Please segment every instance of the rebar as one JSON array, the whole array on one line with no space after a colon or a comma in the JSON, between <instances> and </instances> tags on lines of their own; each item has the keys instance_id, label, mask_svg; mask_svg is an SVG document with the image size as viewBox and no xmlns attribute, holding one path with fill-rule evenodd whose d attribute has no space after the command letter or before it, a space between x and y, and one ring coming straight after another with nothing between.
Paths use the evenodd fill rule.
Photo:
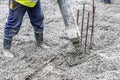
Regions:
<instances>
[{"instance_id":1,"label":"rebar","mask_svg":"<svg viewBox=\"0 0 120 80\"><path fill-rule=\"evenodd\" d=\"M86 50L87 44L88 34L89 22L90 13L88 12L87 25L86 31L85 44L85 49L84 50L86 54Z\"/></svg>"},{"instance_id":2,"label":"rebar","mask_svg":"<svg viewBox=\"0 0 120 80\"><path fill-rule=\"evenodd\" d=\"M82 20L81 33L81 46L82 44L82 40L83 32L84 20L85 7L85 4L83 4L83 11Z\"/></svg>"},{"instance_id":3,"label":"rebar","mask_svg":"<svg viewBox=\"0 0 120 80\"><path fill-rule=\"evenodd\" d=\"M93 40L94 30L94 23L95 11L94 0L93 1L93 7L92 20L92 27L91 32L90 45L90 49L92 49Z\"/></svg>"},{"instance_id":4,"label":"rebar","mask_svg":"<svg viewBox=\"0 0 120 80\"><path fill-rule=\"evenodd\" d=\"M77 24L79 27L79 14L80 10L78 8L77 13Z\"/></svg>"}]
</instances>

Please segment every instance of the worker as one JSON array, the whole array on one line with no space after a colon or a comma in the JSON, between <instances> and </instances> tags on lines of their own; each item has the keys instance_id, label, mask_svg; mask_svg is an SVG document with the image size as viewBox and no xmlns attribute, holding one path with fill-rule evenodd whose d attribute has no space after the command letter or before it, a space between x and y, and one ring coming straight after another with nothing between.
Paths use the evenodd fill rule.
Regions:
<instances>
[{"instance_id":1,"label":"worker","mask_svg":"<svg viewBox=\"0 0 120 80\"><path fill-rule=\"evenodd\" d=\"M36 45L41 47L42 48L46 49L50 48L50 47L46 45L43 39L43 33L44 25L43 21L44 19L44 15L41 7L40 0L9 0L9 15L8 15L6 23L4 29L3 45L3 47L2 52L3 56L8 57L12 57L12 58L16 56L14 54L12 50L11 52L11 45L13 37L19 32L23 17L25 13L26 12L27 12L29 17L30 17L30 21L34 29L34 34L36 41Z\"/></svg>"},{"instance_id":2,"label":"worker","mask_svg":"<svg viewBox=\"0 0 120 80\"><path fill-rule=\"evenodd\" d=\"M105 3L111 4L111 0L104 0L104 4Z\"/></svg>"}]
</instances>

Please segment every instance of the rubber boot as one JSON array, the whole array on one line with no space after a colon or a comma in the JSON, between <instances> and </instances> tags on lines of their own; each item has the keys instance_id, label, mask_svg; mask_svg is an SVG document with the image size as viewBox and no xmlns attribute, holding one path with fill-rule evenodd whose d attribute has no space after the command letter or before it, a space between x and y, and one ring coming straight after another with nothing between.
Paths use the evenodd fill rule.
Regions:
<instances>
[{"instance_id":1,"label":"rubber boot","mask_svg":"<svg viewBox=\"0 0 120 80\"><path fill-rule=\"evenodd\" d=\"M42 31L40 30L41 31L37 31L33 34L35 34L36 45L44 49L49 49L50 47L46 45L44 41L43 40L43 29Z\"/></svg>"},{"instance_id":2,"label":"rubber boot","mask_svg":"<svg viewBox=\"0 0 120 80\"><path fill-rule=\"evenodd\" d=\"M4 37L3 46L2 53L4 57L13 58L14 57L13 53L10 49L11 47L12 39L5 39Z\"/></svg>"}]
</instances>

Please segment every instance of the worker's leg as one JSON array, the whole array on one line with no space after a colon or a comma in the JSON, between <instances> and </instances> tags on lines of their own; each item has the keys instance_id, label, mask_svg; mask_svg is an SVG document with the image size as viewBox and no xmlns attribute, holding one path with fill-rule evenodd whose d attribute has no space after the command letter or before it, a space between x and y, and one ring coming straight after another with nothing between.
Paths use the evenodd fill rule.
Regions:
<instances>
[{"instance_id":1,"label":"worker's leg","mask_svg":"<svg viewBox=\"0 0 120 80\"><path fill-rule=\"evenodd\" d=\"M43 33L44 23L43 22L44 18L43 11L42 12L40 1L38 0L38 1L35 7L34 8L30 8L28 9L28 13L30 18L31 24L32 24L34 28L34 32L36 41L43 41Z\"/></svg>"},{"instance_id":2,"label":"worker's leg","mask_svg":"<svg viewBox=\"0 0 120 80\"><path fill-rule=\"evenodd\" d=\"M30 18L31 23L34 27L36 29L43 29L44 25L43 20L44 20L44 16L43 11L41 7L40 1L38 0L38 1L35 7L31 8L28 8L28 14Z\"/></svg>"},{"instance_id":3,"label":"worker's leg","mask_svg":"<svg viewBox=\"0 0 120 80\"><path fill-rule=\"evenodd\" d=\"M3 54L8 57L12 57L9 55L8 56L5 54L10 53L9 50L10 52L10 50L13 36L17 34L19 31L23 16L24 16L25 12L26 8L25 10L26 7L23 6L14 1L13 4L14 5L13 9L10 9L9 7L9 13L6 24L4 28L4 32L3 45ZM9 5L10 7L10 4ZM7 53L6 52L7 50Z\"/></svg>"},{"instance_id":4,"label":"worker's leg","mask_svg":"<svg viewBox=\"0 0 120 80\"><path fill-rule=\"evenodd\" d=\"M44 17L43 13L40 2L39 0L38 1L35 7L33 8L29 8L28 10L28 14L30 18L31 22L32 26L33 24L35 37L37 44L42 44L43 42L43 34L44 22L43 24Z\"/></svg>"}]
</instances>

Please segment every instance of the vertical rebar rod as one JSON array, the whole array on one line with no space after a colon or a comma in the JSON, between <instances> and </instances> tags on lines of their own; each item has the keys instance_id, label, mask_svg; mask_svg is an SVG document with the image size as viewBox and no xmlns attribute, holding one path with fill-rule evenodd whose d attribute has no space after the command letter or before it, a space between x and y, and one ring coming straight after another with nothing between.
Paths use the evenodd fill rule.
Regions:
<instances>
[{"instance_id":1,"label":"vertical rebar rod","mask_svg":"<svg viewBox=\"0 0 120 80\"><path fill-rule=\"evenodd\" d=\"M77 24L79 27L79 12L80 12L78 8L77 13Z\"/></svg>"},{"instance_id":2,"label":"vertical rebar rod","mask_svg":"<svg viewBox=\"0 0 120 80\"><path fill-rule=\"evenodd\" d=\"M82 40L83 32L84 20L85 7L85 4L83 4L83 11L82 20L81 33L81 46L82 44Z\"/></svg>"},{"instance_id":3,"label":"vertical rebar rod","mask_svg":"<svg viewBox=\"0 0 120 80\"><path fill-rule=\"evenodd\" d=\"M95 11L94 0L93 1L93 7L92 20L92 27L91 32L90 45L90 49L92 49L93 40L94 30L94 23Z\"/></svg>"},{"instance_id":4,"label":"vertical rebar rod","mask_svg":"<svg viewBox=\"0 0 120 80\"><path fill-rule=\"evenodd\" d=\"M87 41L88 35L89 22L90 13L88 12L87 25L86 31L85 44L85 49L84 50L86 54Z\"/></svg>"}]
</instances>

